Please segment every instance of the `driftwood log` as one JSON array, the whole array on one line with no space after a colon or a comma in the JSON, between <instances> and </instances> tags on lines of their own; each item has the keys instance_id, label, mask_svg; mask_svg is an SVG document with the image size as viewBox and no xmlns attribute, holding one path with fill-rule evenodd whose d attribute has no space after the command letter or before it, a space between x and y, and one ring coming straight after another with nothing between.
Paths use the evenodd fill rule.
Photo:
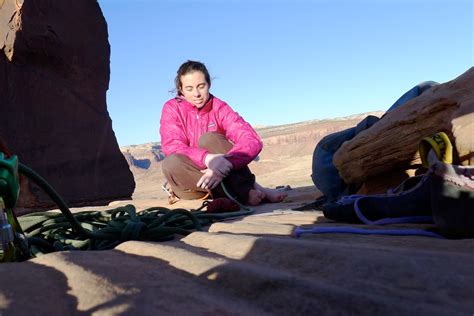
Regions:
<instances>
[{"instance_id":1,"label":"driftwood log","mask_svg":"<svg viewBox=\"0 0 474 316\"><path fill-rule=\"evenodd\" d=\"M346 142L341 147L334 155L333 161L338 170L340 175L346 183L362 183L382 176L391 174L396 170L406 170L413 166L421 163L417 150L421 139L440 131L446 132L452 141L455 151L455 163L465 165L474 165L474 67L472 67L463 74L454 80L433 87L414 99L388 113L372 127Z\"/></svg>"}]
</instances>

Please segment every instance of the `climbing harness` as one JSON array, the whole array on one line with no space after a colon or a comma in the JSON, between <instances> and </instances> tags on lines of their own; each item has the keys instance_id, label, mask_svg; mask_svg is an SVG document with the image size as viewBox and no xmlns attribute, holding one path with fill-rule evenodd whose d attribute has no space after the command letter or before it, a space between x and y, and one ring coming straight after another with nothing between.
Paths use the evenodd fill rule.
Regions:
<instances>
[{"instance_id":1,"label":"climbing harness","mask_svg":"<svg viewBox=\"0 0 474 316\"><path fill-rule=\"evenodd\" d=\"M208 203L196 210L188 210L180 208L171 210L164 207L152 207L138 213L133 205L127 205L104 211L88 211L72 214L66 203L48 182L29 167L19 162L17 156L6 158L0 151L0 211L1 239L0 262L22 261L38 255L55 251L68 250L101 250L110 249L127 240L162 241L172 240L175 235L187 235L196 230L201 231L203 226L213 222L252 214L254 210L241 204L230 194L221 182L222 188L232 202L239 204L239 210L223 213L209 213L202 210ZM19 173L23 174L45 191L62 212L44 212L28 214L17 218L13 211L19 195Z\"/></svg>"}]
</instances>

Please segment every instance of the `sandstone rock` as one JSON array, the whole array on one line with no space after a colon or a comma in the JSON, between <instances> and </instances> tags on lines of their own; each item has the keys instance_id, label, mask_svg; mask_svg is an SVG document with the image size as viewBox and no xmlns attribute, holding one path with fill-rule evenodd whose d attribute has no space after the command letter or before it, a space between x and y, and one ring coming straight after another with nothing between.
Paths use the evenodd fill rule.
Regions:
<instances>
[{"instance_id":1,"label":"sandstone rock","mask_svg":"<svg viewBox=\"0 0 474 316\"><path fill-rule=\"evenodd\" d=\"M256 207L254 215L218 223L204 227L205 231L196 231L182 238L169 242L128 241L109 251L66 251L47 254L21 263L5 263L1 265L0 310L3 315L278 315L409 315L416 311L423 315L471 315L474 308L474 272L472 265L474 258L474 239L452 240L404 236L366 236L350 234L304 234L295 239L295 227L313 227L326 228L331 225L319 211L291 211L296 202L308 202L314 199L301 199L295 194L293 203L270 203L272 209L261 210L264 205ZM400 224L397 229L413 228L413 225ZM352 228L349 224L339 223L339 227ZM431 224L416 228L433 229ZM142 210L141 201L133 201ZM176 207L183 207L180 201Z\"/></svg>"},{"instance_id":2,"label":"sandstone rock","mask_svg":"<svg viewBox=\"0 0 474 316\"><path fill-rule=\"evenodd\" d=\"M126 162L119 149L106 106L106 93L109 82L109 65L110 51L106 22L96 0L57 0L53 1L13 0L2 0L0 4L0 47L4 50L0 55L0 103L2 114L0 118L0 132L12 152L19 156L20 161L30 166L50 182L69 204L74 205L107 203L112 200L130 198L134 188L134 180ZM35 198L23 206L32 207L53 205L38 187L29 186Z\"/></svg>"},{"instance_id":3,"label":"sandstone rock","mask_svg":"<svg viewBox=\"0 0 474 316\"><path fill-rule=\"evenodd\" d=\"M361 183L371 178L395 170L406 169L421 163L417 151L420 140L437 132L444 131L448 134L455 148L455 164L474 165L474 143L472 135L474 135L474 67L470 69L456 79L434 87L402 106L388 113L378 122L369 129L359 134L351 140L344 143L335 154L333 161L345 183Z\"/></svg>"}]
</instances>

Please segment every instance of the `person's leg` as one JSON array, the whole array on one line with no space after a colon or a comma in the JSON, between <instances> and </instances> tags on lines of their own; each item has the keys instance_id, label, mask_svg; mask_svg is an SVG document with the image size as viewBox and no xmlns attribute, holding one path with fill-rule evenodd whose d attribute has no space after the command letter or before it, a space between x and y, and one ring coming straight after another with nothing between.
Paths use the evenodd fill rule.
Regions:
<instances>
[{"instance_id":1,"label":"person's leg","mask_svg":"<svg viewBox=\"0 0 474 316\"><path fill-rule=\"evenodd\" d=\"M276 189L264 188L255 181L255 177L251 172L247 165L246 167L236 170L232 170L230 174L224 179L225 186L236 196L239 201L252 205L258 205L265 201L273 203L281 202L287 195L287 194ZM224 135L216 133L207 133L202 135L199 141L199 146L206 149L213 154L223 154L228 152L232 148L232 144L226 139ZM219 186L212 191L214 197L223 196Z\"/></svg>"},{"instance_id":2,"label":"person's leg","mask_svg":"<svg viewBox=\"0 0 474 316\"><path fill-rule=\"evenodd\" d=\"M220 134L215 132L209 132L204 134L199 138L199 142L198 146L207 150L212 154L224 154L231 150L233 146L226 138L225 135Z\"/></svg>"},{"instance_id":3,"label":"person's leg","mask_svg":"<svg viewBox=\"0 0 474 316\"><path fill-rule=\"evenodd\" d=\"M199 199L204 197L208 194L207 190L197 187L196 185L202 174L199 169L187 156L180 154L172 154L164 159L162 163L162 171L170 186L174 194L179 198L188 200L195 199Z\"/></svg>"},{"instance_id":4,"label":"person's leg","mask_svg":"<svg viewBox=\"0 0 474 316\"><path fill-rule=\"evenodd\" d=\"M255 177L247 166L236 170L234 168L223 181L226 188L238 200L243 203L247 203L249 198L249 192L253 187L255 183ZM207 150L212 154L225 154L234 146L228 141L224 135L214 132L210 132L202 135L199 140L199 147ZM225 197L225 194L220 185L212 190L212 194L214 198Z\"/></svg>"}]
</instances>

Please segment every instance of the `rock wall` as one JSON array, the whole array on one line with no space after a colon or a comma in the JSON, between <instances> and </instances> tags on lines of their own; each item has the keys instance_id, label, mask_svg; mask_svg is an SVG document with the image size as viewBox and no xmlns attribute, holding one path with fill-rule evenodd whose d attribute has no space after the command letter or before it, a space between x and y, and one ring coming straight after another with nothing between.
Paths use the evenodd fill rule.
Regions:
<instances>
[{"instance_id":1,"label":"rock wall","mask_svg":"<svg viewBox=\"0 0 474 316\"><path fill-rule=\"evenodd\" d=\"M118 146L106 105L106 93L109 82L110 46L108 42L107 24L96 0L0 0L0 47L4 50L0 54L0 134L5 140L12 153L19 156L20 161L30 166L50 182L70 205L103 204L112 200L130 198L135 186L133 176ZM28 185L30 195L22 200L23 206L32 207L52 205L48 198L35 185Z\"/></svg>"}]
</instances>

